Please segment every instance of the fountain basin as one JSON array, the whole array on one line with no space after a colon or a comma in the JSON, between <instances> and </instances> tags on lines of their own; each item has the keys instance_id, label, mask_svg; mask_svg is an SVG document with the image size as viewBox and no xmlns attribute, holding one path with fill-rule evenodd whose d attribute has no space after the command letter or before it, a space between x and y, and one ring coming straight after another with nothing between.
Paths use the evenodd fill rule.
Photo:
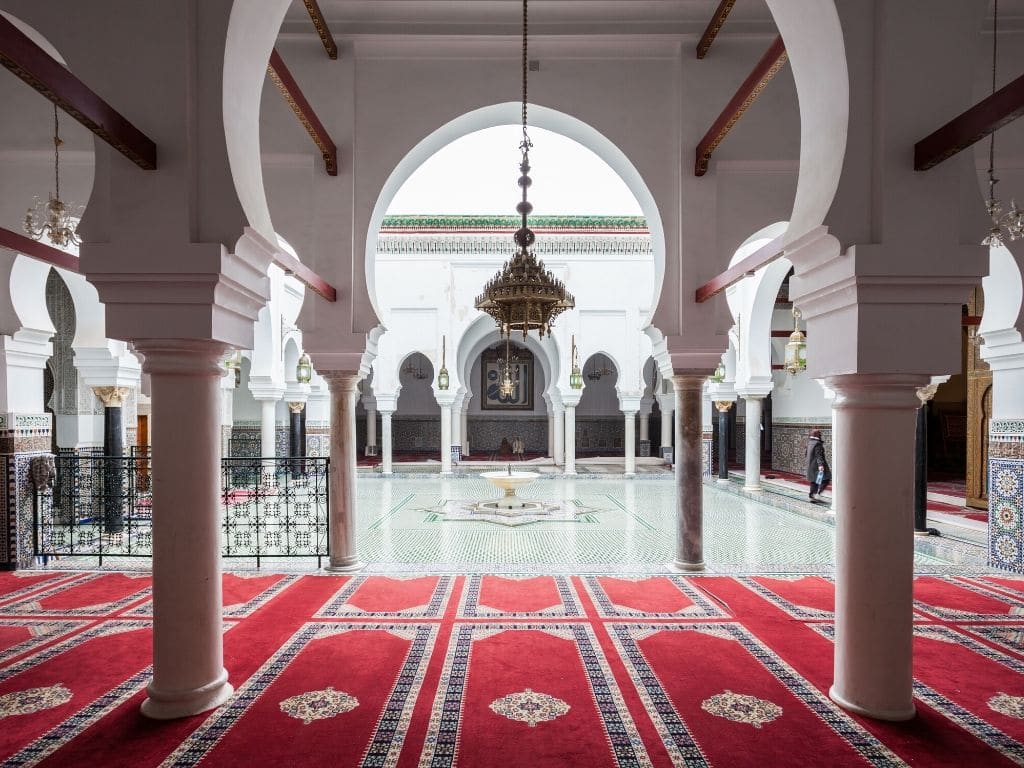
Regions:
<instances>
[{"instance_id":1,"label":"fountain basin","mask_svg":"<svg viewBox=\"0 0 1024 768\"><path fill-rule=\"evenodd\" d=\"M516 496L516 489L528 485L536 480L539 474L534 472L506 472L497 471L481 473L481 477L485 478L496 487L504 490L506 496L492 503L499 509L521 509L533 503L524 501Z\"/></svg>"}]
</instances>

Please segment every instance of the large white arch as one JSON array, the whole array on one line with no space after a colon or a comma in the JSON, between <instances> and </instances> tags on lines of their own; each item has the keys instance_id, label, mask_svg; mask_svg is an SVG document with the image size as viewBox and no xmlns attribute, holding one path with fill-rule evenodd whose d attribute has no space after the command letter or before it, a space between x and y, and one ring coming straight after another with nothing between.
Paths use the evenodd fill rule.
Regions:
<instances>
[{"instance_id":1,"label":"large white arch","mask_svg":"<svg viewBox=\"0 0 1024 768\"><path fill-rule=\"evenodd\" d=\"M505 102L473 110L445 124L423 139L403 157L386 181L378 197L371 216L366 239L365 266L368 295L378 318L383 316L378 305L375 278L375 264L378 234L385 215L396 193L417 168L440 149L460 137L486 128L519 123L522 105L518 102ZM636 198L646 219L650 234L655 265L655 277L649 311L643 324L650 322L660 294L665 270L665 241L662 220L653 196L632 162L615 144L591 126L570 115L548 107L529 104L530 124L571 138L595 153L617 173Z\"/></svg>"}]
</instances>

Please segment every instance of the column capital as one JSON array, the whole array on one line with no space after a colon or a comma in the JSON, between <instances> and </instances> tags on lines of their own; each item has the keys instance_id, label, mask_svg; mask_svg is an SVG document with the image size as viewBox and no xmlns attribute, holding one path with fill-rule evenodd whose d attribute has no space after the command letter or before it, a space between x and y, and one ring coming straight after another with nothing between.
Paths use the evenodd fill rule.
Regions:
<instances>
[{"instance_id":1,"label":"column capital","mask_svg":"<svg viewBox=\"0 0 1024 768\"><path fill-rule=\"evenodd\" d=\"M825 385L835 392L834 408L839 410L861 408L901 410L919 408L921 404L917 395L917 390L930 384L931 377L925 375L903 374L883 374L865 373L832 376L825 379Z\"/></svg>"},{"instance_id":2,"label":"column capital","mask_svg":"<svg viewBox=\"0 0 1024 768\"><path fill-rule=\"evenodd\" d=\"M254 376L250 375L249 382L249 389L254 399L259 401L268 400L276 401L282 399L285 392L285 387L281 383L274 381L270 376Z\"/></svg>"},{"instance_id":3,"label":"column capital","mask_svg":"<svg viewBox=\"0 0 1024 768\"><path fill-rule=\"evenodd\" d=\"M306 401L291 401L287 403L289 410L292 414L299 414L305 409L306 405Z\"/></svg>"},{"instance_id":4,"label":"column capital","mask_svg":"<svg viewBox=\"0 0 1024 768\"><path fill-rule=\"evenodd\" d=\"M725 413L729 411L733 404L733 401L716 400L714 403L715 406L720 413Z\"/></svg>"},{"instance_id":5,"label":"column capital","mask_svg":"<svg viewBox=\"0 0 1024 768\"><path fill-rule=\"evenodd\" d=\"M93 386L92 390L96 397L103 403L104 407L122 407L130 391L131 387L119 386Z\"/></svg>"},{"instance_id":6,"label":"column capital","mask_svg":"<svg viewBox=\"0 0 1024 768\"><path fill-rule=\"evenodd\" d=\"M940 383L934 382L923 387L918 388L916 392L917 396L920 401L921 405L924 405L934 397Z\"/></svg>"},{"instance_id":7,"label":"column capital","mask_svg":"<svg viewBox=\"0 0 1024 768\"><path fill-rule=\"evenodd\" d=\"M672 379L676 392L687 391L702 390L705 382L709 374L703 371L677 371L673 373Z\"/></svg>"},{"instance_id":8,"label":"column capital","mask_svg":"<svg viewBox=\"0 0 1024 768\"><path fill-rule=\"evenodd\" d=\"M143 370L148 374L177 375L207 375L213 377L219 377L223 375L221 360L228 347L226 343L218 341L193 339L139 339L134 341L134 345L144 356Z\"/></svg>"},{"instance_id":9,"label":"column capital","mask_svg":"<svg viewBox=\"0 0 1024 768\"><path fill-rule=\"evenodd\" d=\"M358 371L348 371L332 370L330 371L321 371L320 375L327 382L331 391L354 392L362 376Z\"/></svg>"}]
</instances>

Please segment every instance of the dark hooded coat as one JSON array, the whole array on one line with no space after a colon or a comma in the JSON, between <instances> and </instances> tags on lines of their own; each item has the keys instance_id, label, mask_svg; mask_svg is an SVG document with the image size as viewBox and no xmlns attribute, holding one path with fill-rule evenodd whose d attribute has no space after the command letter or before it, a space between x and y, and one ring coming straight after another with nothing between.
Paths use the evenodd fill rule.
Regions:
<instances>
[{"instance_id":1,"label":"dark hooded coat","mask_svg":"<svg viewBox=\"0 0 1024 768\"><path fill-rule=\"evenodd\" d=\"M823 488L828 485L831 479L831 472L825 454L822 439L811 435L808 439L806 455L807 461L806 479L810 482L816 482L819 467L824 467L824 477L821 487Z\"/></svg>"}]
</instances>

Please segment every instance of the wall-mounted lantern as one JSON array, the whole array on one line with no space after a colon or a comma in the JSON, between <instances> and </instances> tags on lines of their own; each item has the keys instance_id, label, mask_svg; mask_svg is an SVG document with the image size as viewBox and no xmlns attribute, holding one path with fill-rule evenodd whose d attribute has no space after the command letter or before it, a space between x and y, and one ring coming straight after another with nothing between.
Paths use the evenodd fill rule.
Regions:
<instances>
[{"instance_id":1,"label":"wall-mounted lantern","mask_svg":"<svg viewBox=\"0 0 1024 768\"><path fill-rule=\"evenodd\" d=\"M792 311L794 319L794 329L785 348L785 358L784 367L790 374L795 375L806 369L806 347L805 336L799 329L800 310L794 307Z\"/></svg>"},{"instance_id":2,"label":"wall-mounted lantern","mask_svg":"<svg viewBox=\"0 0 1024 768\"><path fill-rule=\"evenodd\" d=\"M438 389L443 391L449 389L449 374L446 368L445 360L446 356L446 337L442 336L442 356L441 367L438 373L437 384Z\"/></svg>"},{"instance_id":3,"label":"wall-mounted lantern","mask_svg":"<svg viewBox=\"0 0 1024 768\"><path fill-rule=\"evenodd\" d=\"M572 389L579 390L583 388L583 380L578 358L578 354L575 342L575 337L573 334L572 338L571 359L572 365L569 384Z\"/></svg>"},{"instance_id":4,"label":"wall-mounted lantern","mask_svg":"<svg viewBox=\"0 0 1024 768\"><path fill-rule=\"evenodd\" d=\"M296 369L296 379L299 384L307 384L311 381L312 375L312 366L310 357L305 352L298 358Z\"/></svg>"}]
</instances>

